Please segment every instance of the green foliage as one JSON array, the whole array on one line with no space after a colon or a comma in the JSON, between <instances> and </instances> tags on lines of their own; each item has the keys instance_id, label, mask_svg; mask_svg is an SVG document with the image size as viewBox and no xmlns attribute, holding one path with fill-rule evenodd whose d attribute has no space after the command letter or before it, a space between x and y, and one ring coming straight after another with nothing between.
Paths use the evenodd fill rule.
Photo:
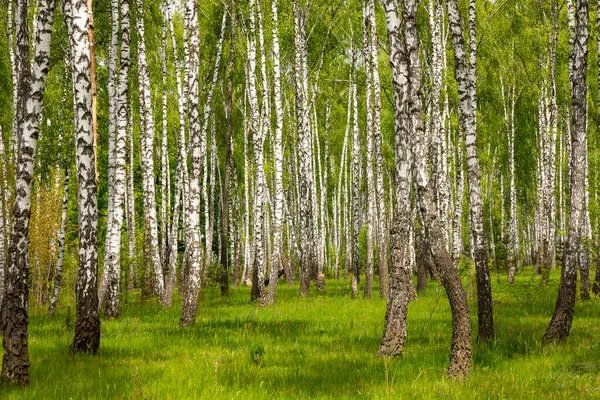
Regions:
<instances>
[{"instance_id":1,"label":"green foliage","mask_svg":"<svg viewBox=\"0 0 600 400\"><path fill-rule=\"evenodd\" d=\"M260 366L262 362L264 354L265 354L265 348L263 344L261 343L254 343L250 346L249 350L250 358L251 362L258 366Z\"/></svg>"}]
</instances>

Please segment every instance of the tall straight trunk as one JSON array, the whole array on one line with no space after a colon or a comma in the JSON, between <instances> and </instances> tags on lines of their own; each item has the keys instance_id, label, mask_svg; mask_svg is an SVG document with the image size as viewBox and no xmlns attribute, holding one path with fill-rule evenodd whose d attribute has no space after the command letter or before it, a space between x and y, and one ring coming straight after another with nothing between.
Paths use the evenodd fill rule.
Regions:
<instances>
[{"instance_id":1,"label":"tall straight trunk","mask_svg":"<svg viewBox=\"0 0 600 400\"><path fill-rule=\"evenodd\" d=\"M437 207L430 188L427 171L427 162L422 115L423 109L421 101L422 80L419 56L419 43L416 25L417 0L408 0L403 3L403 20L405 24L406 50L408 57L408 100L410 128L409 133L413 140L413 154L415 162L415 171L418 205L424 223L426 239L429 243L432 254L442 283L447 293L452 313L453 326L448 375L452 377L461 377L469 374L471 366L471 332L469 308L465 292L458 274L447 251L444 235L444 230L439 221ZM487 257L487 250L484 245L485 254Z\"/></svg>"},{"instance_id":2,"label":"tall straight trunk","mask_svg":"<svg viewBox=\"0 0 600 400\"><path fill-rule=\"evenodd\" d=\"M69 172L67 168L64 175L63 188L62 208L61 217L61 223L58 238L58 255L54 279L54 285L51 299L48 311L48 315L54 315L58 302L59 295L62 282L62 276L64 260L64 251L68 207L69 189Z\"/></svg>"},{"instance_id":3,"label":"tall straight trunk","mask_svg":"<svg viewBox=\"0 0 600 400\"><path fill-rule=\"evenodd\" d=\"M8 0L7 13L7 41L9 53L9 58L11 66L11 75L13 87L13 114L11 138L8 154L8 159L12 161L13 163L17 161L17 150L19 134L18 124L19 126L19 93L18 89L20 80L19 77L19 68L17 64L17 59L15 56L15 49L13 29L13 24L17 25L17 32L21 32L19 27L16 23L18 19L13 16L13 10L18 10L20 1L17 0L17 7L15 8L12 0Z\"/></svg>"},{"instance_id":4,"label":"tall straight trunk","mask_svg":"<svg viewBox=\"0 0 600 400\"><path fill-rule=\"evenodd\" d=\"M600 262L597 262L596 271L592 288L592 292L596 295L600 294ZM600 85L600 41L598 41L598 82ZM597 29L600 30L600 11L597 14ZM600 4L600 1L597 3ZM599 121L600 123L600 116Z\"/></svg>"},{"instance_id":5,"label":"tall straight trunk","mask_svg":"<svg viewBox=\"0 0 600 400\"><path fill-rule=\"evenodd\" d=\"M254 0L250 0L250 17L248 65L248 88L250 111L250 130L252 134L255 169L255 195L253 213L253 219L254 225L253 229L254 249L253 270L256 277L253 288L257 282L258 297L262 298L265 296L264 277L266 270L266 262L264 254L263 234L264 220L263 202L265 194L264 170L263 161L264 155L263 151L264 141L260 124L260 112L257 94L256 75L256 34L255 19L256 5ZM256 289L254 288L253 293L253 298Z\"/></svg>"},{"instance_id":6,"label":"tall straight trunk","mask_svg":"<svg viewBox=\"0 0 600 400\"><path fill-rule=\"evenodd\" d=\"M228 258L229 238L229 223L230 203L231 167L233 121L232 117L233 109L233 72L235 57L235 41L236 15L234 11L231 14L231 26L230 49L228 68L226 109L226 134L225 141L226 145L225 154L225 170L223 190L222 215L221 220L222 225L221 232L221 248L220 259L221 269L219 280L220 282L221 294L225 296L229 294L229 262ZM235 0L231 0L230 10L235 10Z\"/></svg>"},{"instance_id":7,"label":"tall straight trunk","mask_svg":"<svg viewBox=\"0 0 600 400\"><path fill-rule=\"evenodd\" d=\"M445 172L443 167L444 159L442 148L445 140L444 135L441 102L443 74L443 65L441 29L440 10L442 6L435 1L429 1L429 17L432 34L432 47L431 76L432 83L431 104L431 124L430 122L431 136L432 176L432 186L440 217L440 221L444 229L445 235L447 235L447 211L444 206L446 201L447 194L445 192Z\"/></svg>"},{"instance_id":8,"label":"tall straight trunk","mask_svg":"<svg viewBox=\"0 0 600 400\"><path fill-rule=\"evenodd\" d=\"M461 26L460 17L456 0L451 0L447 2L449 24L452 35L455 59L455 72L459 95L459 119L465 133L466 143L469 191L469 199L472 241L474 246L472 250L475 260L478 303L478 342L490 341L494 339L491 285L487 262L488 255L483 225L483 218L482 199L480 187L480 171L476 141L476 99L475 76L476 70L475 11L475 0L470 0L469 15L469 31L470 43L469 66L467 66L464 42Z\"/></svg>"},{"instance_id":9,"label":"tall straight trunk","mask_svg":"<svg viewBox=\"0 0 600 400\"><path fill-rule=\"evenodd\" d=\"M381 88L379 72L378 51L378 42L376 22L375 5L374 0L367 0L367 7L370 29L370 40L371 66L373 89L373 149L375 158L374 162L375 166L375 188L377 200L377 220L378 228L377 237L379 257L380 293L380 298L387 298L389 291L388 240L388 232L386 217L387 213L386 209L383 176L383 164L382 143L381 120Z\"/></svg>"},{"instance_id":10,"label":"tall straight trunk","mask_svg":"<svg viewBox=\"0 0 600 400\"><path fill-rule=\"evenodd\" d=\"M201 134L201 155L205 167L203 179L203 185L205 208L206 259L205 264L207 267L212 261L212 247L213 235L211 223L211 219L214 217L211 208L211 203L208 190L209 174L211 183L213 178L208 169L207 146L207 136L209 123L212 117L212 105L214 90L216 86L218 78L226 26L227 6L226 6L222 16L221 29L217 45L217 49L212 79L209 89L204 107L203 118L203 122Z\"/></svg>"},{"instance_id":11,"label":"tall straight trunk","mask_svg":"<svg viewBox=\"0 0 600 400\"><path fill-rule=\"evenodd\" d=\"M111 164L112 179L109 175L109 181L113 188L109 193L113 196L108 222L108 229L105 249L104 270L103 281L101 285L99 299L100 309L106 292L106 302L105 319L118 318L119 314L120 274L120 256L122 229L125 204L126 178L125 164L127 142L127 128L129 109L127 94L128 86L130 29L129 31L129 9L127 1L121 1L121 21L122 29L120 63L116 95L114 115L116 124L112 148L113 153L109 160ZM113 18L119 18L119 9L117 1L113 1ZM118 23L113 22L113 29L118 31ZM107 291L103 294L103 287Z\"/></svg>"},{"instance_id":12,"label":"tall straight trunk","mask_svg":"<svg viewBox=\"0 0 600 400\"><path fill-rule=\"evenodd\" d=\"M150 79L146 58L144 21L142 12L137 20L137 29L139 37L138 44L138 58L140 105L140 113L142 121L141 148L142 182L145 221L147 225L148 244L147 248L149 265L149 269L154 275L155 289L159 299L164 303L164 279L159 247L158 226L156 204L155 171L154 164L154 140L155 136L154 123L154 118L152 109ZM138 10L143 10L144 0L136 0Z\"/></svg>"},{"instance_id":13,"label":"tall straight trunk","mask_svg":"<svg viewBox=\"0 0 600 400\"><path fill-rule=\"evenodd\" d=\"M272 0L271 4L272 8L272 23L273 61L274 75L273 79L275 108L276 116L274 144L273 150L275 165L275 196L273 230L273 249L271 257L271 268L269 280L269 290L265 299L260 300L265 304L270 304L274 303L276 294L279 272L282 267L283 249L283 237L282 233L284 200L283 185L283 155L282 142L283 120L283 111L281 97L281 81L280 60L278 30L278 17L277 0Z\"/></svg>"},{"instance_id":14,"label":"tall straight trunk","mask_svg":"<svg viewBox=\"0 0 600 400\"><path fill-rule=\"evenodd\" d=\"M365 288L364 295L368 298L372 297L372 292L374 269L374 224L376 199L374 198L375 194L375 186L373 172L373 122L372 83L372 65L370 61L371 50L370 41L370 31L369 26L370 20L368 16L367 3L363 0L363 57L365 61L366 87L366 91L365 95L366 99L366 156L367 200L366 209L367 219L366 223L367 227L367 263L365 273ZM356 141L354 146L358 147Z\"/></svg>"},{"instance_id":15,"label":"tall straight trunk","mask_svg":"<svg viewBox=\"0 0 600 400\"><path fill-rule=\"evenodd\" d=\"M100 344L100 325L98 309L97 277L98 269L98 218L96 173L95 175L96 155L94 146L93 105L93 43L89 43L89 36L76 33L87 31L91 20L91 10L85 0L74 0L65 4L65 23L72 26L70 38L72 67L74 81L73 85L74 89L76 146L76 162L79 192L78 200L79 218L79 265L76 284L76 310L75 333L71 351L75 353L96 353Z\"/></svg>"},{"instance_id":16,"label":"tall straight trunk","mask_svg":"<svg viewBox=\"0 0 600 400\"><path fill-rule=\"evenodd\" d=\"M29 63L29 39L26 0L16 0L15 7L16 46L15 67L19 77L19 82L15 89L18 99L14 111L18 123L16 131L18 138L18 157L16 169L15 197L13 211L13 221L9 252L8 266L4 279L5 289L1 310L4 355L2 362L2 377L14 384L26 384L29 380L28 369L29 365L28 342L28 294L29 267L27 259L29 236L29 227L34 160L39 132L40 117L50 58L50 45L55 4L55 0L41 0L39 17L36 22L38 26L34 40L35 46L33 64L31 70Z\"/></svg>"},{"instance_id":17,"label":"tall straight trunk","mask_svg":"<svg viewBox=\"0 0 600 400\"><path fill-rule=\"evenodd\" d=\"M195 322L198 303L198 296L201 284L201 274L203 257L202 239L200 231L200 175L202 164L202 138L200 126L198 99L199 91L199 40L197 4L196 0L186 0L186 18L188 27L189 41L188 75L189 79L189 97L188 101L191 166L189 181L187 235L186 240L187 244L186 249L189 268L181 316L179 326L189 326Z\"/></svg>"},{"instance_id":18,"label":"tall straight trunk","mask_svg":"<svg viewBox=\"0 0 600 400\"><path fill-rule=\"evenodd\" d=\"M312 206L312 190L311 145L308 93L308 74L306 62L307 55L306 20L306 9L298 5L298 0L294 0L293 4L294 14L294 36L295 62L294 66L296 90L296 108L298 139L298 158L299 192L300 246L302 250L300 254L300 296L307 296L311 282L317 268L317 258L314 233Z\"/></svg>"},{"instance_id":19,"label":"tall straight trunk","mask_svg":"<svg viewBox=\"0 0 600 400\"><path fill-rule=\"evenodd\" d=\"M187 199L188 175L187 154L185 132L187 110L186 107L186 89L187 83L186 67L177 57L177 44L175 38L173 19L167 11L167 17L169 25L169 33L176 65L177 89L178 104L179 132L177 138L177 157L175 199L173 220L170 233L169 244L170 248L169 255L169 274L165 286L166 304L172 304L172 294L178 261L178 252L179 216L182 215L184 237L187 230L187 217L188 203ZM184 25L184 42L183 47L185 55L184 56L187 60L187 25ZM184 255L182 269L182 276L185 275L185 268L186 258ZM185 290L185 285L182 278L180 281L183 296Z\"/></svg>"},{"instance_id":20,"label":"tall straight trunk","mask_svg":"<svg viewBox=\"0 0 600 400\"><path fill-rule=\"evenodd\" d=\"M352 291L352 298L357 298L358 294L358 287L360 280L360 265L359 238L361 227L359 188L360 174L360 133L358 119L358 107L356 82L352 88L353 104L353 123L352 158L352 238L351 242L352 250L352 281L351 285Z\"/></svg>"},{"instance_id":21,"label":"tall straight trunk","mask_svg":"<svg viewBox=\"0 0 600 400\"><path fill-rule=\"evenodd\" d=\"M162 114L161 123L162 123L160 148L161 162L160 188L161 204L160 212L161 216L160 223L160 244L162 265L163 271L167 272L168 266L168 255L169 251L168 240L168 230L169 226L168 219L168 212L170 209L170 205L168 201L168 193L170 193L170 187L168 184L170 173L169 169L168 150L167 104L167 36L168 4L165 0L162 6L163 19L161 42L161 53L160 57L161 61L162 82L161 95Z\"/></svg>"},{"instance_id":22,"label":"tall straight trunk","mask_svg":"<svg viewBox=\"0 0 600 400\"><path fill-rule=\"evenodd\" d=\"M568 337L572 322L576 295L577 271L577 257L581 244L581 238L584 219L585 193L585 148L587 140L586 129L586 103L587 87L586 83L587 69L588 15L588 0L576 0L576 9L575 43L573 51L573 69L571 80L573 89L572 102L572 126L570 164L570 190L571 194L569 227L565 249L564 261L557 300L553 316L547 329L544 338L545 342L562 342Z\"/></svg>"},{"instance_id":23,"label":"tall straight trunk","mask_svg":"<svg viewBox=\"0 0 600 400\"><path fill-rule=\"evenodd\" d=\"M133 290L134 284L136 257L137 252L136 247L135 205L134 184L134 151L132 114L130 111L129 116L129 122L127 131L128 151L128 165L127 176L126 199L126 214L128 243L129 261L128 282L128 289L129 291Z\"/></svg>"},{"instance_id":24,"label":"tall straight trunk","mask_svg":"<svg viewBox=\"0 0 600 400\"><path fill-rule=\"evenodd\" d=\"M515 100L514 86L510 85L505 97L504 83L501 77L500 81L504 112L505 125L507 133L509 173L510 186L509 191L510 208L509 229L509 243L508 247L509 251L508 257L509 271L508 279L509 283L513 283L515 271L519 266L519 248L518 231L517 208L516 197L515 174L515 133L514 118Z\"/></svg>"},{"instance_id":25,"label":"tall straight trunk","mask_svg":"<svg viewBox=\"0 0 600 400\"><path fill-rule=\"evenodd\" d=\"M384 333L379 349L379 354L386 356L399 356L403 354L406 340L406 331L408 304L411 299L412 276L410 242L411 226L413 222L411 206L412 178L413 169L412 146L412 140L409 129L408 112L408 62L405 45L404 29L399 18L396 0L385 0L383 4L385 10L389 48L389 58L392 74L395 118L394 123L395 137L396 171L395 175L396 191L390 235L391 256L390 263L390 285L386 312Z\"/></svg>"},{"instance_id":26,"label":"tall straight trunk","mask_svg":"<svg viewBox=\"0 0 600 400\"><path fill-rule=\"evenodd\" d=\"M458 265L463 250L462 235L463 196L464 194L464 170L463 163L462 136L459 130L456 141L456 145L454 151L454 168L455 178L454 201L454 206L452 220L452 258L454 263ZM502 228L503 223L501 223Z\"/></svg>"},{"instance_id":27,"label":"tall straight trunk","mask_svg":"<svg viewBox=\"0 0 600 400\"><path fill-rule=\"evenodd\" d=\"M6 162L4 160L1 164L0 179L0 308L1 306L5 290L5 279L7 259L7 238L8 234L7 230L8 224L8 214L6 210L7 205L5 199L6 193L8 190L7 177ZM4 145L3 134L1 126L0 127L0 159L5 160L7 154Z\"/></svg>"},{"instance_id":28,"label":"tall straight trunk","mask_svg":"<svg viewBox=\"0 0 600 400\"><path fill-rule=\"evenodd\" d=\"M113 219L113 209L115 193L115 187L114 183L116 131L117 120L116 113L116 105L117 97L116 88L118 57L119 17L119 0L111 0L110 4L111 22L111 37L109 47L107 95L108 97L108 176L107 180L108 192L107 223L107 227L106 244L110 253L110 243L114 234L112 233L114 228ZM107 281L106 266L100 280L99 293L99 298L100 308L102 308Z\"/></svg>"}]
</instances>

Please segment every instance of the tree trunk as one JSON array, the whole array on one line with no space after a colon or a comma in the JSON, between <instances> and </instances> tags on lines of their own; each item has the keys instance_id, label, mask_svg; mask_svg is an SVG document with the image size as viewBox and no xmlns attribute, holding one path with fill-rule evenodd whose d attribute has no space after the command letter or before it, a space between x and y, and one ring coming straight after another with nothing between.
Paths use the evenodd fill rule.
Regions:
<instances>
[{"instance_id":1,"label":"tree trunk","mask_svg":"<svg viewBox=\"0 0 600 400\"><path fill-rule=\"evenodd\" d=\"M416 18L417 0L408 0L403 3L403 20L405 24L406 44L406 49L408 57L409 107L410 122L411 126L410 135L413 139L413 150L416 171L417 197L420 211L423 219L426 237L431 247L431 251L443 285L446 290L451 307L453 323L452 339L448 372L449 377L458 378L469 374L471 366L471 330L469 309L466 296L459 276L446 249L443 228L439 221L437 208L433 198L428 180L427 167L427 161L422 118L421 92L422 88L421 68L419 57L419 44L416 25Z\"/></svg>"},{"instance_id":2,"label":"tree trunk","mask_svg":"<svg viewBox=\"0 0 600 400\"><path fill-rule=\"evenodd\" d=\"M197 4L196 0L186 0L186 18L188 26L189 44L188 74L189 78L189 97L188 102L191 162L189 185L188 225L186 253L189 272L187 279L182 311L179 326L191 326L195 322L198 303L198 298L201 282L201 275L203 255L202 240L200 230L200 175L202 164L202 138L200 126L198 101L199 89L199 42Z\"/></svg>"},{"instance_id":3,"label":"tree trunk","mask_svg":"<svg viewBox=\"0 0 600 400\"><path fill-rule=\"evenodd\" d=\"M412 221L411 196L413 163L412 156L412 139L409 132L407 107L408 95L408 61L405 47L404 28L401 24L396 1L392 0L386 0L383 4L386 17L388 39L389 43L389 59L392 72L392 79L394 91L396 169L395 177L396 183L396 200L393 206L393 216L390 234L391 257L390 262L390 286L385 321L384 333L378 353L385 356L399 356L403 354L406 338L406 330L408 307L412 277L410 250L410 233Z\"/></svg>"},{"instance_id":4,"label":"tree trunk","mask_svg":"<svg viewBox=\"0 0 600 400\"><path fill-rule=\"evenodd\" d=\"M35 39L35 54L31 71L29 64L29 39L26 0L17 0L15 4L16 49L15 68L20 80L14 89L17 93L17 102L14 110L18 124L15 130L18 136L18 157L16 169L15 197L13 211L13 223L10 242L8 266L4 280L5 290L1 308L2 314L3 341L4 353L2 364L2 377L14 384L26 384L29 380L28 369L29 365L28 342L28 294L29 266L27 260L32 183L34 160L39 132L40 116L50 57L50 45L55 4L54 0L41 0L37 32Z\"/></svg>"},{"instance_id":5,"label":"tree trunk","mask_svg":"<svg viewBox=\"0 0 600 400\"><path fill-rule=\"evenodd\" d=\"M467 66L459 12L456 0L450 0L447 4L450 30L452 35L455 58L455 72L459 95L459 117L461 125L465 132L467 157L469 192L469 201L471 220L471 234L474 247L472 250L475 260L478 303L478 342L490 341L494 339L491 285L487 262L487 249L483 226L483 219L482 200L480 186L480 172L476 142L476 99L475 76L476 45L475 34L475 7L474 0L470 0L469 15L469 41L470 45L469 66Z\"/></svg>"},{"instance_id":6,"label":"tree trunk","mask_svg":"<svg viewBox=\"0 0 600 400\"><path fill-rule=\"evenodd\" d=\"M283 113L281 97L281 79L278 28L278 19L277 0L272 0L272 38L273 42L274 94L276 117L274 145L273 149L275 164L275 198L274 211L273 234L273 251L271 257L271 267L269 282L269 290L265 300L261 299L264 305L274 303L276 294L279 272L282 267L283 239L282 233L284 197L283 190L283 155L282 142L283 120Z\"/></svg>"},{"instance_id":7,"label":"tree trunk","mask_svg":"<svg viewBox=\"0 0 600 400\"><path fill-rule=\"evenodd\" d=\"M220 262L222 270L219 277L221 292L223 296L229 295L229 273L228 269L229 265L228 255L229 243L229 226L230 200L231 161L232 149L233 119L232 120L233 106L233 72L235 57L235 41L236 15L233 11L231 14L231 36L228 69L226 111L226 124L227 122L225 142L226 143L225 158L225 173L223 191L222 214L221 221L222 225L221 234L221 245ZM235 11L235 0L232 0L230 8Z\"/></svg>"},{"instance_id":8,"label":"tree trunk","mask_svg":"<svg viewBox=\"0 0 600 400\"><path fill-rule=\"evenodd\" d=\"M61 223L58 240L58 257L55 271L53 292L50 304L48 310L48 315L54 315L57 306L62 280L62 273L64 261L64 250L68 207L69 189L69 172L67 168L65 172L63 187L62 212L61 213Z\"/></svg>"},{"instance_id":9,"label":"tree trunk","mask_svg":"<svg viewBox=\"0 0 600 400\"><path fill-rule=\"evenodd\" d=\"M150 79L146 56L144 32L144 18L137 18L137 28L139 36L138 45L138 59L140 103L140 113L142 121L141 147L142 182L145 220L147 221L148 247L149 255L148 259L150 263L149 268L154 275L155 290L161 302L164 303L164 276L162 268L159 245L157 213L156 204L155 172L154 163L154 139L155 135L154 124L154 118L152 110ZM144 0L136 0L138 10L143 10Z\"/></svg>"},{"instance_id":10,"label":"tree trunk","mask_svg":"<svg viewBox=\"0 0 600 400\"><path fill-rule=\"evenodd\" d=\"M587 66L588 18L588 0L576 0L576 11L575 44L573 54L573 71L571 80L573 89L572 102L572 128L570 162L570 179L571 199L569 225L568 234L565 249L564 261L557 300L553 316L544 336L544 341L553 343L564 341L568 336L572 323L576 294L577 272L577 256L581 243L581 235L584 216L585 188L585 156L586 134L586 102L587 88L586 84Z\"/></svg>"},{"instance_id":11,"label":"tree trunk","mask_svg":"<svg viewBox=\"0 0 600 400\"><path fill-rule=\"evenodd\" d=\"M313 176L311 164L311 137L309 117L308 88L308 74L306 62L307 55L306 22L306 10L298 5L298 1L294 0L293 4L294 12L295 81L296 85L296 110L298 135L299 187L299 194L298 198L299 204L300 234L300 296L307 296L309 291L310 283L314 276L317 268L317 256L315 246L312 205Z\"/></svg>"},{"instance_id":12,"label":"tree trunk","mask_svg":"<svg viewBox=\"0 0 600 400\"><path fill-rule=\"evenodd\" d=\"M72 24L71 44L74 84L75 119L77 167L79 194L79 265L76 286L76 316L74 341L70 348L72 352L97 353L100 343L100 325L98 309L97 277L98 269L98 226L97 189L95 169L96 161L96 154L94 146L93 103L93 65L94 61L93 46L87 35L80 35L75 32L87 31L92 22L91 10L84 0L74 0L69 4L65 4L65 9L71 7L71 12L65 12L66 24Z\"/></svg>"}]
</instances>

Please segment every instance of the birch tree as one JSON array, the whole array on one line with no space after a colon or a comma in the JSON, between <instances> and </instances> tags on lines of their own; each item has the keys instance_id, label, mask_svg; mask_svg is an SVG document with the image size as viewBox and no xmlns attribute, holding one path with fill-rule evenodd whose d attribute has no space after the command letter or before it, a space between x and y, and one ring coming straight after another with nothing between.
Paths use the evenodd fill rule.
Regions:
<instances>
[{"instance_id":1,"label":"birch tree","mask_svg":"<svg viewBox=\"0 0 600 400\"><path fill-rule=\"evenodd\" d=\"M72 68L74 80L73 85L74 91L76 147L76 162L79 192L78 200L79 218L79 265L76 286L76 310L75 333L71 351L75 353L97 353L100 343L100 324L98 312L97 276L98 270L98 217L95 157L92 100L92 65L94 61L89 36L80 32L87 32L92 17L91 9L84 0L71 0L64 5L65 23L72 26L70 38Z\"/></svg>"},{"instance_id":2,"label":"birch tree","mask_svg":"<svg viewBox=\"0 0 600 400\"><path fill-rule=\"evenodd\" d=\"M159 247L158 226L156 204L155 174L153 153L155 132L150 89L150 79L146 57L144 20L141 16L136 22L139 37L138 44L138 60L140 103L140 114L142 122L141 145L142 184L144 203L144 212L146 228L148 258L150 271L154 274L155 290L160 300L164 303L164 278ZM136 0L138 9L143 10L143 0Z\"/></svg>"},{"instance_id":3,"label":"birch tree","mask_svg":"<svg viewBox=\"0 0 600 400\"><path fill-rule=\"evenodd\" d=\"M283 188L283 157L282 142L283 120L283 111L281 97L281 76L278 31L278 17L277 0L272 0L271 4L272 8L272 21L273 63L274 76L273 79L276 119L274 135L274 146L273 150L275 163L275 198L274 211L273 234L273 251L271 257L271 268L269 280L269 288L264 304L271 304L275 301L279 272L282 266L283 239L282 234L284 197Z\"/></svg>"},{"instance_id":4,"label":"birch tree","mask_svg":"<svg viewBox=\"0 0 600 400\"><path fill-rule=\"evenodd\" d=\"M571 194L569 227L564 252L564 265L562 271L558 295L553 315L544 337L545 342L562 342L568 337L572 323L576 294L577 272L577 258L581 242L581 238L584 219L585 191L585 176L586 114L587 110L586 103L587 88L586 81L587 72L588 16L588 0L576 0L576 15L575 38L572 57L573 65L571 80L573 90L572 99L572 105L570 167L570 186Z\"/></svg>"},{"instance_id":5,"label":"birch tree","mask_svg":"<svg viewBox=\"0 0 600 400\"><path fill-rule=\"evenodd\" d=\"M186 243L186 255L189 266L189 275L187 279L182 311L179 326L189 326L195 322L198 303L198 296L200 288L203 255L202 240L200 229L200 174L202 166L202 139L200 125L198 101L199 87L199 42L197 4L195 0L186 0L186 22L188 26L189 41L188 72L189 96L188 100L191 167L189 179L188 200L188 213Z\"/></svg>"},{"instance_id":6,"label":"birch tree","mask_svg":"<svg viewBox=\"0 0 600 400\"><path fill-rule=\"evenodd\" d=\"M2 321L4 356L2 362L2 377L11 383L18 384L27 384L29 380L28 327L29 267L27 258L29 239L29 224L31 208L31 198L34 162L40 126L40 116L50 60L50 47L55 5L55 0L41 0L38 18L34 21L37 27L34 39L35 45L33 63L30 68L29 59L29 38L26 0L16 0L15 5L16 48L15 55L15 68L19 78L18 85L13 89L18 93L14 111L16 116L18 141L18 156L16 167L15 199L13 209L13 220L10 243L8 265L4 279L5 289L2 305Z\"/></svg>"},{"instance_id":7,"label":"birch tree","mask_svg":"<svg viewBox=\"0 0 600 400\"><path fill-rule=\"evenodd\" d=\"M317 258L314 233L312 203L312 172L310 150L311 135L310 128L308 93L307 47L306 32L306 9L298 4L298 0L294 0L293 4L294 16L294 72L295 76L297 131L298 131L299 191L298 195L300 227L300 246L302 250L300 254L300 296L307 296L311 280L314 278L317 267Z\"/></svg>"},{"instance_id":8,"label":"birch tree","mask_svg":"<svg viewBox=\"0 0 600 400\"><path fill-rule=\"evenodd\" d=\"M487 249L484 232L482 201L480 186L480 172L476 142L477 137L476 116L476 49L475 26L475 0L470 0L469 13L469 42L470 46L469 59L469 65L467 65L464 42L459 12L456 0L449 0L447 4L449 25L452 37L455 57L455 72L459 95L459 117L460 123L465 133L466 143L469 191L469 199L472 241L474 246L473 251L475 260L478 303L478 341L483 342L490 341L494 339L491 285L487 262Z\"/></svg>"}]
</instances>

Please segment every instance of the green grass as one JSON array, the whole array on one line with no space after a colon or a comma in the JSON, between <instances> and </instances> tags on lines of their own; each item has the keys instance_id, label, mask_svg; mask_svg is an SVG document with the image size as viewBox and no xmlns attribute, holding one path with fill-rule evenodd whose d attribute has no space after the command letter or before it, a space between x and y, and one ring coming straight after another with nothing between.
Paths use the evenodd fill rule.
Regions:
<instances>
[{"instance_id":1,"label":"green grass","mask_svg":"<svg viewBox=\"0 0 600 400\"><path fill-rule=\"evenodd\" d=\"M385 302L379 298L350 300L349 282L327 280L325 293L311 292L310 298L298 299L298 287L279 286L277 305L262 309L249 302L249 288L234 289L229 298L221 298L217 287L209 287L199 308L196 326L189 328L177 328L181 305L164 310L154 302L140 302L136 294L130 295L128 304L123 303L121 320L103 321L101 349L97 356L71 355L68 348L72 338L72 320L65 305L53 319L32 311L30 323L31 384L25 388L0 386L0 399L37 398L82 398L89 399L126 398L147 399L220 398L456 398L600 398L600 301L578 302L573 326L567 343L559 346L541 346L541 339L551 316L557 292L558 271L553 272L551 285L543 289L528 269L518 275L514 286L508 285L504 274L493 274L495 324L497 339L493 345L474 345L473 368L470 377L462 381L451 381L444 375L448 363L451 323L449 306L442 288L433 282L428 285L427 293L410 305L406 353L402 359L388 360L376 356L383 328ZM476 327L474 295L468 284L475 339Z\"/></svg>"}]
</instances>

